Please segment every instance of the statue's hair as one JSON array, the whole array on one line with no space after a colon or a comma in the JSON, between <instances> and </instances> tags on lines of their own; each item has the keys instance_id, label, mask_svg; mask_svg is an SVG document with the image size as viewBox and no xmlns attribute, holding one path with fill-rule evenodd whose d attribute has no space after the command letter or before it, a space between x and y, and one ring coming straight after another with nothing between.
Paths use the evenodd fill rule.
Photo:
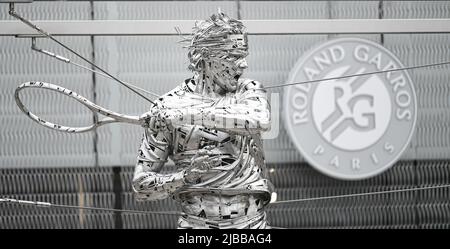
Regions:
<instances>
[{"instance_id":1,"label":"statue's hair","mask_svg":"<svg viewBox=\"0 0 450 249\"><path fill-rule=\"evenodd\" d=\"M201 70L200 66L200 62L212 55L216 56L230 52L234 48L230 48L229 45L232 41L229 39L229 35L234 34L245 34L245 28L243 23L226 15L219 10L217 14L213 14L209 19L202 21L197 21L193 30L192 35L184 40L184 42L189 42L188 49L188 57L190 61L189 69L193 71L197 71Z\"/></svg>"}]
</instances>

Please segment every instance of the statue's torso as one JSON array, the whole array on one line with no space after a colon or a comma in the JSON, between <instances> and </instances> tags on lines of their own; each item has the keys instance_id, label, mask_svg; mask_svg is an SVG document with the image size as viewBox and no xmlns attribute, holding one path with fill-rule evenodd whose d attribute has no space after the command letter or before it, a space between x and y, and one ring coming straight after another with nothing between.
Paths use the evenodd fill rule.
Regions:
<instances>
[{"instance_id":1,"label":"statue's torso","mask_svg":"<svg viewBox=\"0 0 450 249\"><path fill-rule=\"evenodd\" d=\"M175 193L174 198L180 201L183 212L196 217L202 217L212 220L234 219L240 217L252 217L269 202L272 185L266 178L264 156L260 134L246 135L233 134L224 130L209 129L201 125L178 125L168 132L171 138L170 144L171 150L170 157L174 162L177 168L185 168L190 166L195 155L202 151L209 151L208 159L219 158L218 162L203 175L198 183L187 185ZM216 107L224 106L235 103L239 95L232 95L213 100L203 99L201 95L189 92L180 87L160 100L165 107L176 107L211 106L213 101Z\"/></svg>"}]
</instances>

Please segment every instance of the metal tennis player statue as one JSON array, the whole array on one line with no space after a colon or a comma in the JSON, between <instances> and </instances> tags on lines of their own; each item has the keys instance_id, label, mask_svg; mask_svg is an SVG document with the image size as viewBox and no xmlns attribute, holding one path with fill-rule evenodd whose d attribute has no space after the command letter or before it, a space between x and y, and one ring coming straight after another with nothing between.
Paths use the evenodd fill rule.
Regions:
<instances>
[{"instance_id":1,"label":"metal tennis player statue","mask_svg":"<svg viewBox=\"0 0 450 249\"><path fill-rule=\"evenodd\" d=\"M220 12L211 16L208 20L196 23L192 36L187 38L190 63L189 67L194 74L192 78L186 80L179 86L154 101L145 97L141 92L151 93L120 80L74 51L45 31L21 16L14 10L14 4L10 4L10 14L37 31L43 36L50 38L99 71L95 71L54 53L37 48L35 37L32 37L32 49L51 57L86 69L105 77L113 79L153 104L150 111L140 116L131 116L114 112L95 104L73 91L54 84L33 81L21 84L15 91L15 99L18 106L29 118L45 127L64 132L77 133L90 131L102 125L117 122L124 122L142 126L145 130L138 154L132 186L138 200L157 200L171 197L180 203L183 213L178 222L178 228L268 228L264 208L270 202L273 186L266 178L264 155L260 133L270 129L270 112L266 92L258 81L240 78L247 65L245 58L248 54L247 37L242 23ZM39 88L58 92L75 99L92 111L107 116L101 120L96 119L94 124L84 127L71 127L49 122L29 111L21 101L19 92L26 88ZM177 169L176 172L162 174L161 170L168 158L172 159Z\"/></svg>"},{"instance_id":2,"label":"metal tennis player statue","mask_svg":"<svg viewBox=\"0 0 450 249\"><path fill-rule=\"evenodd\" d=\"M264 156L260 132L270 129L270 112L266 93L259 82L240 77L247 66L245 58L248 54L247 39L243 24L219 11L205 21L197 22L188 47L189 67L194 76L158 99L149 112L143 115L145 131L138 155L133 182L133 188L139 200L157 200L171 197L180 203L183 214L178 221L178 228L268 228L264 207L269 203L273 186L266 178ZM159 173L168 158L172 159L178 171L164 174Z\"/></svg>"}]
</instances>

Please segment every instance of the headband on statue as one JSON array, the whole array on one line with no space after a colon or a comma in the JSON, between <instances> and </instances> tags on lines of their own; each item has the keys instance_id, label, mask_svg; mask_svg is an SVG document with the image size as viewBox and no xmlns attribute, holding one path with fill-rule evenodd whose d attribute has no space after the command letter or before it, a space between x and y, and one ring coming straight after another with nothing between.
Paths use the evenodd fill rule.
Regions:
<instances>
[{"instance_id":1,"label":"headband on statue","mask_svg":"<svg viewBox=\"0 0 450 249\"><path fill-rule=\"evenodd\" d=\"M188 43L183 47L188 48L188 56L190 60L190 64L189 68L194 71L200 70L199 62L213 56L220 56L228 54L241 56L245 57L248 53L248 48L247 35L245 31L245 27L241 21L229 17L220 11L216 14L213 14L209 19L196 22L191 35L183 37L183 40L179 42Z\"/></svg>"}]
</instances>

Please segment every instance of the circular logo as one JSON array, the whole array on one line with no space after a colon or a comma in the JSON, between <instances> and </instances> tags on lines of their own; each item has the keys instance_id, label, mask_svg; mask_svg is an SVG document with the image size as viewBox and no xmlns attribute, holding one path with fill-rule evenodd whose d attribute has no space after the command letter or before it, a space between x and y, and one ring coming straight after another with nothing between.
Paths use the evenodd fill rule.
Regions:
<instances>
[{"instance_id":1,"label":"circular logo","mask_svg":"<svg viewBox=\"0 0 450 249\"><path fill-rule=\"evenodd\" d=\"M366 74L371 72L391 70L404 67L400 61L389 51L379 44L359 38L342 38L326 42L305 54L297 63L291 72L288 83L330 79L325 81L303 84L292 85L285 89L284 98L285 123L288 132L296 147L313 167L330 176L341 179L362 179L376 175L386 170L396 162L408 145L414 132L417 114L416 97L412 81L406 70L374 74ZM350 75L360 75L351 77L344 77Z\"/></svg>"}]
</instances>

